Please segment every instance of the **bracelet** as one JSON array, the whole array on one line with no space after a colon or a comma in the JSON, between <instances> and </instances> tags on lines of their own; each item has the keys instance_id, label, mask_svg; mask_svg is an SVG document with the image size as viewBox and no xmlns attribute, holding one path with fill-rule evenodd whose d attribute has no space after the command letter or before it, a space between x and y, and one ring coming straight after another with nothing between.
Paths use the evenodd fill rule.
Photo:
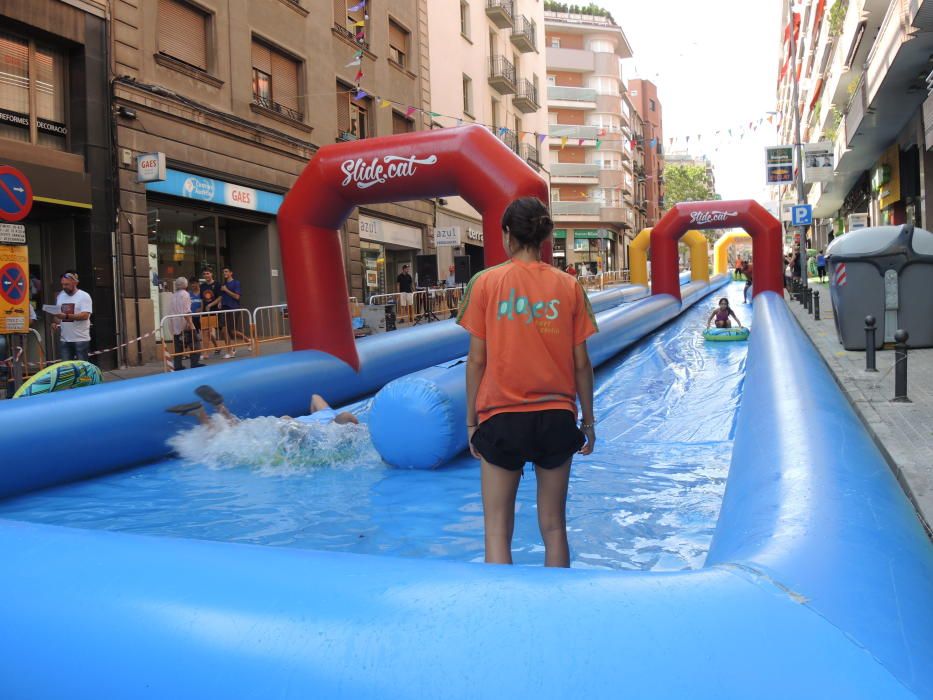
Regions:
<instances>
[{"instance_id":1,"label":"bracelet","mask_svg":"<svg viewBox=\"0 0 933 700\"><path fill-rule=\"evenodd\" d=\"M592 423L586 423L582 421L580 423L580 428L583 429L591 429L595 428L597 421L594 419Z\"/></svg>"},{"instance_id":2,"label":"bracelet","mask_svg":"<svg viewBox=\"0 0 933 700\"><path fill-rule=\"evenodd\" d=\"M466 424L466 427L469 428L474 428L478 427L478 424Z\"/></svg>"}]
</instances>

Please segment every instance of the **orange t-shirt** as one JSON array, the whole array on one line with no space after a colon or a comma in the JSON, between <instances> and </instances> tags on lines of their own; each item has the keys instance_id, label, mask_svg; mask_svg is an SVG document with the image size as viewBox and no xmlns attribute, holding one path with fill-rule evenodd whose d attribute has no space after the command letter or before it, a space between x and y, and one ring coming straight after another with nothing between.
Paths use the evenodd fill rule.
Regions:
<instances>
[{"instance_id":1,"label":"orange t-shirt","mask_svg":"<svg viewBox=\"0 0 933 700\"><path fill-rule=\"evenodd\" d=\"M545 263L537 262L529 263L513 260L478 273L471 281L462 300L457 322L473 335L486 341L486 368L477 394L476 409L480 423L499 413L559 409L576 412L576 393L573 348L598 330L589 301L582 287L575 278Z\"/></svg>"}]
</instances>

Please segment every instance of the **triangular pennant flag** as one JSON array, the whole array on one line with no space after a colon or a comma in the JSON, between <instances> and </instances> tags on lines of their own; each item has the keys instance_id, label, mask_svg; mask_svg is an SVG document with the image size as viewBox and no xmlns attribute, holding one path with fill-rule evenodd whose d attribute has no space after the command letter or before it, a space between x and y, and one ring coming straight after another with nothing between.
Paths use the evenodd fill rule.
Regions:
<instances>
[{"instance_id":1,"label":"triangular pennant flag","mask_svg":"<svg viewBox=\"0 0 933 700\"><path fill-rule=\"evenodd\" d=\"M579 139L578 140L578 146L582 146L584 143L585 139L581 138Z\"/></svg>"},{"instance_id":2,"label":"triangular pennant flag","mask_svg":"<svg viewBox=\"0 0 933 700\"><path fill-rule=\"evenodd\" d=\"M433 111L428 114L432 117L438 117L442 116L440 113L434 112Z\"/></svg>"},{"instance_id":3,"label":"triangular pennant flag","mask_svg":"<svg viewBox=\"0 0 933 700\"><path fill-rule=\"evenodd\" d=\"M599 135L600 137L606 135L606 129L600 129L598 133L598 137Z\"/></svg>"},{"instance_id":4,"label":"triangular pennant flag","mask_svg":"<svg viewBox=\"0 0 933 700\"><path fill-rule=\"evenodd\" d=\"M361 30L356 33L355 38L358 41L362 41L365 37L365 32Z\"/></svg>"},{"instance_id":5,"label":"triangular pennant flag","mask_svg":"<svg viewBox=\"0 0 933 700\"><path fill-rule=\"evenodd\" d=\"M542 134L537 134L537 139L539 144L543 144L543 143L547 136L546 134L540 133Z\"/></svg>"},{"instance_id":6,"label":"triangular pennant flag","mask_svg":"<svg viewBox=\"0 0 933 700\"><path fill-rule=\"evenodd\" d=\"M358 90L354 96L353 100L360 100L366 97L367 97L368 93L361 89L359 90Z\"/></svg>"},{"instance_id":7,"label":"triangular pennant flag","mask_svg":"<svg viewBox=\"0 0 933 700\"><path fill-rule=\"evenodd\" d=\"M405 116L410 118L413 114L415 112L416 108L412 106L408 106L406 109Z\"/></svg>"},{"instance_id":8,"label":"triangular pennant flag","mask_svg":"<svg viewBox=\"0 0 933 700\"><path fill-rule=\"evenodd\" d=\"M497 135L501 137L505 135L507 131L508 130L504 127L499 127L497 130Z\"/></svg>"},{"instance_id":9,"label":"triangular pennant flag","mask_svg":"<svg viewBox=\"0 0 933 700\"><path fill-rule=\"evenodd\" d=\"M597 138L595 144L596 142L596 148L598 151L601 147L602 143L603 143L601 139Z\"/></svg>"},{"instance_id":10,"label":"triangular pennant flag","mask_svg":"<svg viewBox=\"0 0 933 700\"><path fill-rule=\"evenodd\" d=\"M568 140L568 136L562 136L560 140L561 145L560 147L562 151L566 145Z\"/></svg>"},{"instance_id":11,"label":"triangular pennant flag","mask_svg":"<svg viewBox=\"0 0 933 700\"><path fill-rule=\"evenodd\" d=\"M361 58L357 57L356 57L344 67L360 66L361 64Z\"/></svg>"},{"instance_id":12,"label":"triangular pennant flag","mask_svg":"<svg viewBox=\"0 0 933 700\"><path fill-rule=\"evenodd\" d=\"M391 105L391 101L384 99L382 99L380 103L380 108L385 108Z\"/></svg>"},{"instance_id":13,"label":"triangular pennant flag","mask_svg":"<svg viewBox=\"0 0 933 700\"><path fill-rule=\"evenodd\" d=\"M363 0L362 1L352 7L349 7L348 10L350 12L356 12L362 10L365 6L366 2Z\"/></svg>"},{"instance_id":14,"label":"triangular pennant flag","mask_svg":"<svg viewBox=\"0 0 933 700\"><path fill-rule=\"evenodd\" d=\"M365 27L365 22L364 20L360 20L356 22L355 21L354 26L359 27Z\"/></svg>"},{"instance_id":15,"label":"triangular pennant flag","mask_svg":"<svg viewBox=\"0 0 933 700\"><path fill-rule=\"evenodd\" d=\"M457 126L462 126L463 124L464 123L462 118L457 118Z\"/></svg>"},{"instance_id":16,"label":"triangular pennant flag","mask_svg":"<svg viewBox=\"0 0 933 700\"><path fill-rule=\"evenodd\" d=\"M355 77L355 82L359 83L364 75L362 70L358 70L358 71Z\"/></svg>"},{"instance_id":17,"label":"triangular pennant flag","mask_svg":"<svg viewBox=\"0 0 933 700\"><path fill-rule=\"evenodd\" d=\"M656 148L657 144L657 140L656 138L652 138L650 142L650 146L652 149Z\"/></svg>"},{"instance_id":18,"label":"triangular pennant flag","mask_svg":"<svg viewBox=\"0 0 933 700\"><path fill-rule=\"evenodd\" d=\"M690 140L690 136L687 136L686 139L686 143L689 143Z\"/></svg>"}]
</instances>

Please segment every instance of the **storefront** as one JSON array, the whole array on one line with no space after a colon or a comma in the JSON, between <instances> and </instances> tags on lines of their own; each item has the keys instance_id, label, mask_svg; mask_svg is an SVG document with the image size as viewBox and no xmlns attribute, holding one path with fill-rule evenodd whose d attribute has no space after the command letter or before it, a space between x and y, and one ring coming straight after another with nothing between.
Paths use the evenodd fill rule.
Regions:
<instances>
[{"instance_id":1,"label":"storefront","mask_svg":"<svg viewBox=\"0 0 933 700\"><path fill-rule=\"evenodd\" d=\"M168 168L165 180L147 183L146 192L149 276L155 328L168 310L175 278L202 279L205 268L213 270L216 279L221 280L223 267L230 267L243 288L242 305L248 309L285 302L284 281L282 277L278 237L274 216L283 200L283 195ZM142 290L136 290L139 297L146 297Z\"/></svg>"},{"instance_id":2,"label":"storefront","mask_svg":"<svg viewBox=\"0 0 933 700\"><path fill-rule=\"evenodd\" d=\"M470 277L485 268L484 235L481 221L454 214L446 210L437 212L437 227L441 232L437 239L438 270L439 280L448 278L450 266L454 265L456 256L468 256L470 260Z\"/></svg>"},{"instance_id":3,"label":"storefront","mask_svg":"<svg viewBox=\"0 0 933 700\"><path fill-rule=\"evenodd\" d=\"M607 229L573 229L573 243L574 263L582 274L584 265L589 274L595 275L601 272L613 269L613 264L616 243L614 239L615 233Z\"/></svg>"},{"instance_id":4,"label":"storefront","mask_svg":"<svg viewBox=\"0 0 933 700\"><path fill-rule=\"evenodd\" d=\"M411 276L416 277L416 256L423 251L423 228L381 218L377 218L361 211L359 218L359 227L361 262L363 275L363 303L368 303L373 296L393 293L397 292L397 279L403 265L409 265Z\"/></svg>"}]
</instances>

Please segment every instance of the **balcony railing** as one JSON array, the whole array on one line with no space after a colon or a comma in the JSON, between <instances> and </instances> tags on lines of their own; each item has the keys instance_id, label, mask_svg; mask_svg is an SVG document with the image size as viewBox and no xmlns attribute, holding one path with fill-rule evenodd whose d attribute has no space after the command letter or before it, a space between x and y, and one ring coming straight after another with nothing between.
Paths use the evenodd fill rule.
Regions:
<instances>
[{"instance_id":1,"label":"balcony railing","mask_svg":"<svg viewBox=\"0 0 933 700\"><path fill-rule=\"evenodd\" d=\"M486 15L498 28L503 29L513 27L513 5L512 0L487 0L486 5Z\"/></svg>"},{"instance_id":2,"label":"balcony railing","mask_svg":"<svg viewBox=\"0 0 933 700\"><path fill-rule=\"evenodd\" d=\"M518 81L516 92L513 98L513 106L525 113L532 113L539 110L541 105L538 99L538 91L536 86L527 79L523 78Z\"/></svg>"},{"instance_id":3,"label":"balcony railing","mask_svg":"<svg viewBox=\"0 0 933 700\"><path fill-rule=\"evenodd\" d=\"M368 50L369 48L369 43L364 40L358 40L355 33L345 26L335 23L333 27L333 31L341 36L358 45L362 48Z\"/></svg>"},{"instance_id":4,"label":"balcony railing","mask_svg":"<svg viewBox=\"0 0 933 700\"><path fill-rule=\"evenodd\" d=\"M511 94L516 92L516 77L514 65L508 59L500 55L490 57L490 69L488 83L495 89L502 94Z\"/></svg>"},{"instance_id":5,"label":"balcony railing","mask_svg":"<svg viewBox=\"0 0 933 700\"><path fill-rule=\"evenodd\" d=\"M587 178L596 180L599 176L600 168L599 164L555 163L551 163L551 174L552 178Z\"/></svg>"},{"instance_id":6,"label":"balcony railing","mask_svg":"<svg viewBox=\"0 0 933 700\"><path fill-rule=\"evenodd\" d=\"M504 143L514 152L519 153L519 147L517 135L514 131L507 130L501 133L496 132L497 137Z\"/></svg>"},{"instance_id":7,"label":"balcony railing","mask_svg":"<svg viewBox=\"0 0 933 700\"><path fill-rule=\"evenodd\" d=\"M537 34L536 25L534 21L522 15L516 21L511 33L511 42L520 52L524 53L537 51L537 47L536 38Z\"/></svg>"},{"instance_id":8,"label":"balcony railing","mask_svg":"<svg viewBox=\"0 0 933 700\"><path fill-rule=\"evenodd\" d=\"M575 101L596 103L597 93L595 89L577 87L555 86L548 86L548 99L555 101Z\"/></svg>"},{"instance_id":9,"label":"balcony railing","mask_svg":"<svg viewBox=\"0 0 933 700\"><path fill-rule=\"evenodd\" d=\"M253 94L253 104L268 110L275 112L295 121L303 121L303 114L299 111L292 109L260 95Z\"/></svg>"},{"instance_id":10,"label":"balcony railing","mask_svg":"<svg viewBox=\"0 0 933 700\"><path fill-rule=\"evenodd\" d=\"M595 141L599 132L599 128L595 126L579 125L548 124L548 134L550 139L559 139L565 136L572 145L576 145L573 141L578 141L582 139L590 141Z\"/></svg>"},{"instance_id":11,"label":"balcony railing","mask_svg":"<svg viewBox=\"0 0 933 700\"><path fill-rule=\"evenodd\" d=\"M522 143L520 149L520 156L531 165L536 168L541 165L539 151L536 145L529 143Z\"/></svg>"},{"instance_id":12,"label":"balcony railing","mask_svg":"<svg viewBox=\"0 0 933 700\"><path fill-rule=\"evenodd\" d=\"M559 201L551 203L551 209L554 216L589 216L598 217L600 214L600 202L562 202Z\"/></svg>"}]
</instances>

